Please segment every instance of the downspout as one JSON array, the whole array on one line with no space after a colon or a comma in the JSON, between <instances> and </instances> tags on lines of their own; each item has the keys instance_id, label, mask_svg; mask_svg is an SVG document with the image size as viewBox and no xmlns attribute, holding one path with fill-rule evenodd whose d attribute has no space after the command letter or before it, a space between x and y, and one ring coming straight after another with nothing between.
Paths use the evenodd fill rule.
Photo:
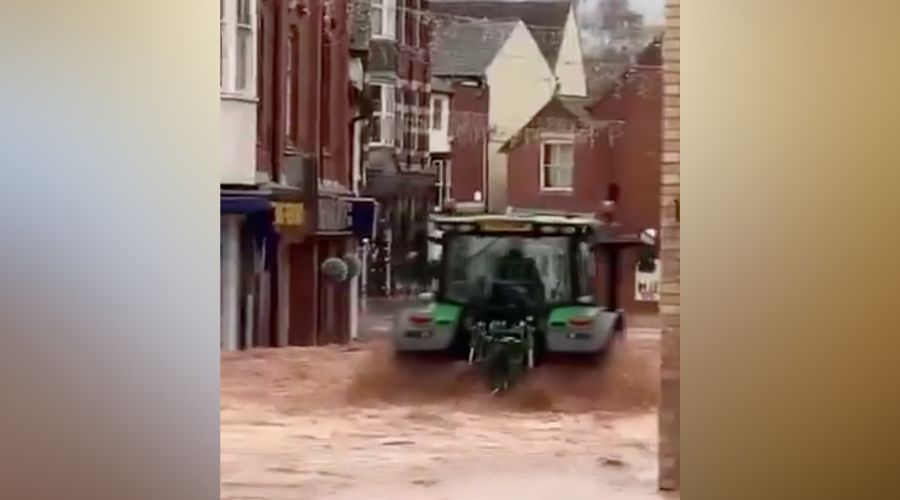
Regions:
<instances>
[{"instance_id":1,"label":"downspout","mask_svg":"<svg viewBox=\"0 0 900 500\"><path fill-rule=\"evenodd\" d=\"M483 140L482 179L482 185L483 191L482 200L485 213L489 212L489 153L490 131L490 116L489 112L490 108L489 103L490 96L488 96L488 111L486 120L487 126L483 135ZM483 98L485 93L490 90L485 88L486 84L484 78L478 78L478 82L481 94L480 97Z\"/></svg>"},{"instance_id":2,"label":"downspout","mask_svg":"<svg viewBox=\"0 0 900 500\"><path fill-rule=\"evenodd\" d=\"M316 19L317 33L317 45L318 49L316 71L316 118L317 122L316 133L316 183L319 184L322 177L323 169L323 145L322 141L323 135L323 113L324 77L323 62L326 55L324 13L324 4L319 6L318 15Z\"/></svg>"}]
</instances>

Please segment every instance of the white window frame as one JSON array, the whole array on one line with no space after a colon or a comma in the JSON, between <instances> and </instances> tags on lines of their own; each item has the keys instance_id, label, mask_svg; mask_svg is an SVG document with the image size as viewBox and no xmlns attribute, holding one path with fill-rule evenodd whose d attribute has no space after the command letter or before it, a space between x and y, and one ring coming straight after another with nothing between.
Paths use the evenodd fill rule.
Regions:
<instances>
[{"instance_id":1,"label":"white window frame","mask_svg":"<svg viewBox=\"0 0 900 500\"><path fill-rule=\"evenodd\" d=\"M371 26L372 30L372 38L396 40L397 24L397 0L372 0L370 8L373 17L378 10L381 16L381 32L376 31L374 24Z\"/></svg>"},{"instance_id":2,"label":"white window frame","mask_svg":"<svg viewBox=\"0 0 900 500\"><path fill-rule=\"evenodd\" d=\"M441 94L432 94L431 99L431 106L429 112L429 126L431 131L442 133L446 133L448 128L449 102L449 96ZM440 123L438 125L435 120L435 116L436 105L439 101L441 105Z\"/></svg>"},{"instance_id":3,"label":"white window frame","mask_svg":"<svg viewBox=\"0 0 900 500\"><path fill-rule=\"evenodd\" d=\"M258 25L257 0L220 0L220 94L225 97L253 100L257 100L257 58L258 46L257 37ZM239 32L247 33L249 37L245 74L246 80L244 88L238 89L238 48ZM238 24L238 5L244 2L249 10L249 24Z\"/></svg>"},{"instance_id":4,"label":"white window frame","mask_svg":"<svg viewBox=\"0 0 900 500\"><path fill-rule=\"evenodd\" d=\"M405 5L399 5L396 9L396 38L399 44L407 44L408 42L406 35L406 25L408 21L409 10Z\"/></svg>"},{"instance_id":5,"label":"white window frame","mask_svg":"<svg viewBox=\"0 0 900 500\"><path fill-rule=\"evenodd\" d=\"M410 110L407 106L406 93L405 89L401 89L395 93L396 98L395 102L396 110L394 114L395 118L396 131L394 144L401 150L405 149L408 145L406 143L406 138L408 127L408 114Z\"/></svg>"},{"instance_id":6,"label":"white window frame","mask_svg":"<svg viewBox=\"0 0 900 500\"><path fill-rule=\"evenodd\" d=\"M414 47L421 47L421 35L420 26L422 13L421 8L421 2L417 0L416 6L412 12L409 16L412 21L413 27L412 34L413 38L413 42L411 45Z\"/></svg>"},{"instance_id":7,"label":"white window frame","mask_svg":"<svg viewBox=\"0 0 900 500\"><path fill-rule=\"evenodd\" d=\"M546 192L560 192L565 193L572 192L574 188L575 158L576 154L574 137L565 136L561 137L543 138L541 142L540 155L540 190ZM547 168L561 168L565 165L548 165L545 156L546 146L570 146L572 149L572 164L568 167L571 169L569 186L547 186Z\"/></svg>"},{"instance_id":8,"label":"white window frame","mask_svg":"<svg viewBox=\"0 0 900 500\"><path fill-rule=\"evenodd\" d=\"M377 145L387 145L394 146L396 139L396 90L394 85L385 83L373 83L372 87L378 87L380 91L380 109L372 111L372 120L380 120L380 138L370 138L370 144Z\"/></svg>"}]
</instances>

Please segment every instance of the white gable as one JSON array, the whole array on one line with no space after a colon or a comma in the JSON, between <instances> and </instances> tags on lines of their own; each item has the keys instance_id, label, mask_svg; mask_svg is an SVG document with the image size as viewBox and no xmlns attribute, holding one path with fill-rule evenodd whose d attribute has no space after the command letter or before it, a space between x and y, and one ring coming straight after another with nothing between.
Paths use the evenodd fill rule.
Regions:
<instances>
[{"instance_id":1,"label":"white gable","mask_svg":"<svg viewBox=\"0 0 900 500\"><path fill-rule=\"evenodd\" d=\"M534 39L525 24L520 21L487 69L486 73L490 89L490 121L495 130L492 139L499 141L505 141L527 123L550 99L554 91L555 79L553 74Z\"/></svg>"},{"instance_id":2,"label":"white gable","mask_svg":"<svg viewBox=\"0 0 900 500\"><path fill-rule=\"evenodd\" d=\"M559 94L573 96L586 96L587 94L583 55L580 38L578 25L574 9L570 9L563 33L563 38L555 70L555 74L559 80L560 86Z\"/></svg>"},{"instance_id":3,"label":"white gable","mask_svg":"<svg viewBox=\"0 0 900 500\"><path fill-rule=\"evenodd\" d=\"M507 157L498 151L503 143L520 130L552 97L556 83L556 78L526 25L520 21L489 67L486 73L490 89L490 101L489 105L490 123L493 130L488 147L488 209L493 210L502 209L506 204L507 172Z\"/></svg>"}]
</instances>

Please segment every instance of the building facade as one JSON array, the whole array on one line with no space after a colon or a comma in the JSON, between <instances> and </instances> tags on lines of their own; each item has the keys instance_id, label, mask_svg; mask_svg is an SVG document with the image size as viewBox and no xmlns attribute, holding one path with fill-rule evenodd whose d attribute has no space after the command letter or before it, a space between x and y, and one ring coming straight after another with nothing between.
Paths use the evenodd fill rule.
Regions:
<instances>
[{"instance_id":1,"label":"building facade","mask_svg":"<svg viewBox=\"0 0 900 500\"><path fill-rule=\"evenodd\" d=\"M348 341L353 335L355 306L353 298L358 272L358 238L367 233L360 225L373 210L371 200L360 199L354 189L352 64L349 20L354 8L344 0L222 0L222 126L225 163L222 170L222 300L223 348L266 346L309 345Z\"/></svg>"},{"instance_id":2,"label":"building facade","mask_svg":"<svg viewBox=\"0 0 900 500\"><path fill-rule=\"evenodd\" d=\"M660 114L662 94L660 46L657 40L647 46L636 64L625 70L600 99L595 101L577 97L555 96L500 151L508 156L510 175L517 180L509 184L509 207L516 210L578 213L607 219L625 233L634 234L646 231L659 232L659 166L662 137ZM619 261L600 267L616 273L616 305L633 314L653 315L658 312L659 268L656 251L622 253Z\"/></svg>"},{"instance_id":3,"label":"building facade","mask_svg":"<svg viewBox=\"0 0 900 500\"><path fill-rule=\"evenodd\" d=\"M487 178L486 201L488 210L499 213L508 207L508 189L511 171L506 156L499 151L503 144L529 121L554 95L586 96L586 82L578 23L573 2L564 0L510 2L498 1L480 1L462 2L447 0L435 0L431 6L436 19L442 25L437 46L436 66L441 66L441 76L460 76L459 69L473 70L479 68L491 92L488 107L490 130L487 146Z\"/></svg>"},{"instance_id":4,"label":"building facade","mask_svg":"<svg viewBox=\"0 0 900 500\"><path fill-rule=\"evenodd\" d=\"M435 172L436 180L436 206L443 206L452 199L452 160L450 134L450 116L454 94L451 82L437 78L431 78L431 88L429 122L429 159L431 163L431 169Z\"/></svg>"},{"instance_id":5,"label":"building facade","mask_svg":"<svg viewBox=\"0 0 900 500\"><path fill-rule=\"evenodd\" d=\"M436 202L436 174L429 160L431 75L430 66L431 23L428 0L371 0L370 10L371 34L365 80L365 94L371 105L371 115L365 134L363 193L376 199L379 207L379 224L368 255L367 294L379 296L392 295L415 284L425 285L424 277L417 272L427 250L427 217Z\"/></svg>"},{"instance_id":6,"label":"building facade","mask_svg":"<svg viewBox=\"0 0 900 500\"><path fill-rule=\"evenodd\" d=\"M449 197L457 203L484 204L488 194L488 146L490 130L489 107L491 91L486 78L474 77L462 77L447 80L453 92L450 103L449 130L450 155L449 170Z\"/></svg>"},{"instance_id":7,"label":"building facade","mask_svg":"<svg viewBox=\"0 0 900 500\"><path fill-rule=\"evenodd\" d=\"M490 92L484 77L436 77L432 79L430 150L432 167L437 177L437 205L444 208L449 204L484 210L484 203L487 187L487 147L490 132L489 113Z\"/></svg>"},{"instance_id":8,"label":"building facade","mask_svg":"<svg viewBox=\"0 0 900 500\"><path fill-rule=\"evenodd\" d=\"M221 215L220 239L221 243L220 319L222 349L232 350L253 344L253 335L258 322L258 309L254 306L260 275L257 264L265 256L265 240L271 237L271 218L268 201L257 190L255 144L258 89L256 80L257 14L255 0L221 0L220 7L220 121L222 151L222 163L220 167Z\"/></svg>"}]
</instances>

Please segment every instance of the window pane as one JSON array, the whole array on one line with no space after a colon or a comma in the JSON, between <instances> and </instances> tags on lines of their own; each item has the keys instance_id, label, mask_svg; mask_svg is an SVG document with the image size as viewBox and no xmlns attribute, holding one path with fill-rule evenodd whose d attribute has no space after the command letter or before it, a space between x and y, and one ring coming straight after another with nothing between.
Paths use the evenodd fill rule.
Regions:
<instances>
[{"instance_id":1,"label":"window pane","mask_svg":"<svg viewBox=\"0 0 900 500\"><path fill-rule=\"evenodd\" d=\"M401 100L396 114L397 118L396 123L397 129L397 133L398 145L403 149L405 141L404 142L405 137L404 133L403 126L405 122L406 114L403 107L403 101Z\"/></svg>"},{"instance_id":2,"label":"window pane","mask_svg":"<svg viewBox=\"0 0 900 500\"><path fill-rule=\"evenodd\" d=\"M371 96L372 94L372 108L376 113L382 110L382 93L383 91L381 85L372 85Z\"/></svg>"},{"instance_id":3,"label":"window pane","mask_svg":"<svg viewBox=\"0 0 900 500\"><path fill-rule=\"evenodd\" d=\"M574 165L574 145L570 144L557 144L558 157L554 160L557 165L563 165L570 166Z\"/></svg>"},{"instance_id":4,"label":"window pane","mask_svg":"<svg viewBox=\"0 0 900 500\"><path fill-rule=\"evenodd\" d=\"M551 180L550 185L552 187L562 187L561 173L560 169L556 167L551 167L550 169L551 177L550 175Z\"/></svg>"},{"instance_id":5,"label":"window pane","mask_svg":"<svg viewBox=\"0 0 900 500\"><path fill-rule=\"evenodd\" d=\"M396 17L397 21L396 25L398 30L397 36L399 43L404 43L406 40L406 32L405 28L406 24L405 20L406 8L402 6L398 6L396 9Z\"/></svg>"},{"instance_id":6,"label":"window pane","mask_svg":"<svg viewBox=\"0 0 900 500\"><path fill-rule=\"evenodd\" d=\"M224 27L221 23L220 25L220 88L224 86L224 68L227 63L225 48Z\"/></svg>"},{"instance_id":7,"label":"window pane","mask_svg":"<svg viewBox=\"0 0 900 500\"><path fill-rule=\"evenodd\" d=\"M375 142L382 142L382 137L381 116L377 114L373 116L371 122L370 137L370 141Z\"/></svg>"},{"instance_id":8,"label":"window pane","mask_svg":"<svg viewBox=\"0 0 900 500\"><path fill-rule=\"evenodd\" d=\"M433 102L434 110L433 108L432 125L433 130L442 130L443 105L443 101L440 99L435 99Z\"/></svg>"},{"instance_id":9,"label":"window pane","mask_svg":"<svg viewBox=\"0 0 900 500\"><path fill-rule=\"evenodd\" d=\"M384 116L382 119L382 142L390 144L394 143L394 121L392 116Z\"/></svg>"},{"instance_id":10,"label":"window pane","mask_svg":"<svg viewBox=\"0 0 900 500\"><path fill-rule=\"evenodd\" d=\"M382 8L379 6L373 5L370 12L371 19L372 31L373 35L384 35L384 27L382 21Z\"/></svg>"},{"instance_id":11,"label":"window pane","mask_svg":"<svg viewBox=\"0 0 900 500\"><path fill-rule=\"evenodd\" d=\"M552 144L548 144L544 143L543 146L543 165L545 166L553 164L553 153L554 149Z\"/></svg>"},{"instance_id":12,"label":"window pane","mask_svg":"<svg viewBox=\"0 0 900 500\"><path fill-rule=\"evenodd\" d=\"M384 14L385 32L385 36L394 37L396 33L396 0L386 0L385 15Z\"/></svg>"},{"instance_id":13,"label":"window pane","mask_svg":"<svg viewBox=\"0 0 900 500\"><path fill-rule=\"evenodd\" d=\"M557 187L572 187L572 169L567 167L560 167L556 169L557 171L557 180L558 182Z\"/></svg>"},{"instance_id":14,"label":"window pane","mask_svg":"<svg viewBox=\"0 0 900 500\"><path fill-rule=\"evenodd\" d=\"M250 25L251 23L251 0L238 0L238 10L237 21L239 24Z\"/></svg>"},{"instance_id":15,"label":"window pane","mask_svg":"<svg viewBox=\"0 0 900 500\"><path fill-rule=\"evenodd\" d=\"M287 45L286 49L287 58L285 70L286 81L285 90L285 114L285 127L286 125L285 133L289 143L294 141L294 118L293 113L294 109L293 88L293 65L296 43L296 32L292 29L287 39Z\"/></svg>"},{"instance_id":16,"label":"window pane","mask_svg":"<svg viewBox=\"0 0 900 500\"><path fill-rule=\"evenodd\" d=\"M249 75L251 67L252 47L251 48L252 38L252 30L243 28L237 29L236 88L238 90L247 90L250 79Z\"/></svg>"}]
</instances>

